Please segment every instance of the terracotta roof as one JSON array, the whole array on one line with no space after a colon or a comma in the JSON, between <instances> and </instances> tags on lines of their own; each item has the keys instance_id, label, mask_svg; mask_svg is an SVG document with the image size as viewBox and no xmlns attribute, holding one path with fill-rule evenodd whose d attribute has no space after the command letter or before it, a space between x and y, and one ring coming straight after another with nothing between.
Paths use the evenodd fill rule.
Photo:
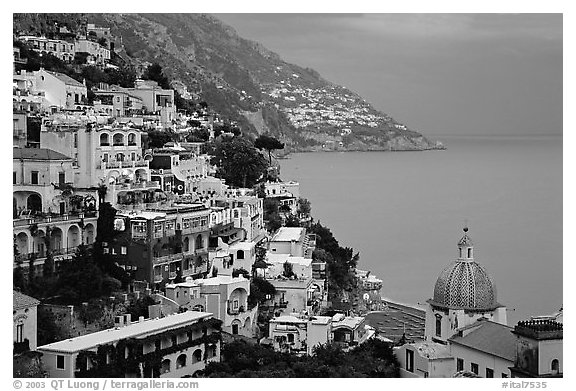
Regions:
<instances>
[{"instance_id":1,"label":"terracotta roof","mask_svg":"<svg viewBox=\"0 0 576 391\"><path fill-rule=\"evenodd\" d=\"M49 149L43 148L13 148L13 159L41 160L71 160L71 158L58 152Z\"/></svg>"},{"instance_id":2,"label":"terracotta roof","mask_svg":"<svg viewBox=\"0 0 576 391\"><path fill-rule=\"evenodd\" d=\"M26 295L20 292L13 290L13 310L21 309L36 306L41 303L40 302L40 301L32 297Z\"/></svg>"},{"instance_id":3,"label":"terracotta roof","mask_svg":"<svg viewBox=\"0 0 576 391\"><path fill-rule=\"evenodd\" d=\"M49 71L45 71L48 73L56 77L65 83L69 85L84 87L84 85L76 80L65 74L57 72Z\"/></svg>"},{"instance_id":4,"label":"terracotta roof","mask_svg":"<svg viewBox=\"0 0 576 391\"><path fill-rule=\"evenodd\" d=\"M497 356L510 361L515 361L516 355L516 336L512 333L513 329L505 325L486 320L474 322L478 327L462 336L458 334L448 339L449 342L468 347L492 355Z\"/></svg>"}]
</instances>

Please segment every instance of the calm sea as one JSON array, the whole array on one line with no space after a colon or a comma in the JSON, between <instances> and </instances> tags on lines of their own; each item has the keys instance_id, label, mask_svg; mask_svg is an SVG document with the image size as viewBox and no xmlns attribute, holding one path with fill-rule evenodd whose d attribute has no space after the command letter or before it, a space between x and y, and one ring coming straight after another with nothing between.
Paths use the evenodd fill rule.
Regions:
<instances>
[{"instance_id":1,"label":"calm sea","mask_svg":"<svg viewBox=\"0 0 576 391\"><path fill-rule=\"evenodd\" d=\"M423 303L432 296L436 279L441 270L456 257L457 247L464 225L468 225L475 248L475 259L486 267L495 280L498 292L498 301L509 308L509 325L528 316L554 313L563 305L562 294L562 136L496 137L480 137L438 137L447 147L447 151L399 152L300 153L281 161L281 175L284 180L296 180L300 182L301 195L311 200L313 216L329 227L342 245L350 246L361 253L360 268L370 270L384 280L383 296L407 303Z\"/></svg>"}]
</instances>

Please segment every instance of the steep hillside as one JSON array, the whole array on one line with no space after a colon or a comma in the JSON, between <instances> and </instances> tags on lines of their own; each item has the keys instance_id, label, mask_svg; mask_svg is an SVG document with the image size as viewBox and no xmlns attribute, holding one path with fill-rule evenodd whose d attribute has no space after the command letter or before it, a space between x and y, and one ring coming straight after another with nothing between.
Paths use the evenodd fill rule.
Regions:
<instances>
[{"instance_id":1,"label":"steep hillside","mask_svg":"<svg viewBox=\"0 0 576 391\"><path fill-rule=\"evenodd\" d=\"M55 22L75 28L87 22L110 27L113 34L122 38L122 50L135 64L158 62L174 84L183 85L194 99L204 100L219 113L239 123L247 133L270 132L284 141L291 150L339 149L344 150L414 150L433 149L438 146L387 115L376 110L357 94L323 79L316 71L288 63L258 43L241 38L234 30L211 15L192 14L62 14L26 15L15 15L15 33L38 33L41 28L49 28Z\"/></svg>"}]
</instances>

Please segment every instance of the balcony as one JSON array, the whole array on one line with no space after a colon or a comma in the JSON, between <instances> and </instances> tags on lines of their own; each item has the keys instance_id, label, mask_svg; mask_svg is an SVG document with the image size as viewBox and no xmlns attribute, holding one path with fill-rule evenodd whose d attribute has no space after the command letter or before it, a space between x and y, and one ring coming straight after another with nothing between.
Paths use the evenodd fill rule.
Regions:
<instances>
[{"instance_id":1,"label":"balcony","mask_svg":"<svg viewBox=\"0 0 576 391\"><path fill-rule=\"evenodd\" d=\"M176 254L172 254L161 256L154 256L153 259L153 264L155 265L167 263L173 261L180 261L184 258L182 253L178 253Z\"/></svg>"},{"instance_id":2,"label":"balcony","mask_svg":"<svg viewBox=\"0 0 576 391\"><path fill-rule=\"evenodd\" d=\"M72 213L59 215L34 216L27 218L13 219L13 227L23 227L28 226L34 224L46 224L66 221L73 222L78 222L82 219L91 218L97 218L97 211L88 211L81 213L76 214Z\"/></svg>"}]
</instances>

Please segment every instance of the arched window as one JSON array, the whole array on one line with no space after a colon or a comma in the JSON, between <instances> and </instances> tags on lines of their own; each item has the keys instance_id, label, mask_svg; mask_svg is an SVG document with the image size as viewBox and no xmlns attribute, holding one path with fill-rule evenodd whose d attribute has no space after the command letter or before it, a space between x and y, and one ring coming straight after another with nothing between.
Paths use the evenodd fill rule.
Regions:
<instances>
[{"instance_id":1,"label":"arched window","mask_svg":"<svg viewBox=\"0 0 576 391\"><path fill-rule=\"evenodd\" d=\"M171 361L168 359L166 359L162 361L161 366L161 373L166 373L170 372L171 365Z\"/></svg>"},{"instance_id":2,"label":"arched window","mask_svg":"<svg viewBox=\"0 0 576 391\"><path fill-rule=\"evenodd\" d=\"M109 135L105 133L104 133L100 135L100 146L109 146Z\"/></svg>"},{"instance_id":3,"label":"arched window","mask_svg":"<svg viewBox=\"0 0 576 391\"><path fill-rule=\"evenodd\" d=\"M237 259L242 260L244 259L244 251L242 250L238 250L237 255Z\"/></svg>"},{"instance_id":4,"label":"arched window","mask_svg":"<svg viewBox=\"0 0 576 391\"><path fill-rule=\"evenodd\" d=\"M551 363L551 368L552 374L558 374L559 372L559 360L557 359L553 359Z\"/></svg>"},{"instance_id":5,"label":"arched window","mask_svg":"<svg viewBox=\"0 0 576 391\"><path fill-rule=\"evenodd\" d=\"M436 316L435 327L435 332L436 336L441 336L441 335L442 317L443 316L441 316L437 314Z\"/></svg>"},{"instance_id":6,"label":"arched window","mask_svg":"<svg viewBox=\"0 0 576 391\"><path fill-rule=\"evenodd\" d=\"M129 133L128 138L128 145L131 146L135 146L136 144L136 134L134 133Z\"/></svg>"},{"instance_id":7,"label":"arched window","mask_svg":"<svg viewBox=\"0 0 576 391\"><path fill-rule=\"evenodd\" d=\"M183 248L184 252L189 252L189 238L187 237L186 236L183 242Z\"/></svg>"},{"instance_id":8,"label":"arched window","mask_svg":"<svg viewBox=\"0 0 576 391\"><path fill-rule=\"evenodd\" d=\"M198 235L196 238L195 248L198 249L202 249L203 247L203 240L202 235Z\"/></svg>"},{"instance_id":9,"label":"arched window","mask_svg":"<svg viewBox=\"0 0 576 391\"><path fill-rule=\"evenodd\" d=\"M186 366L186 363L187 359L186 354L182 354L178 356L176 363L176 368L178 369Z\"/></svg>"},{"instance_id":10,"label":"arched window","mask_svg":"<svg viewBox=\"0 0 576 391\"><path fill-rule=\"evenodd\" d=\"M113 145L116 146L123 146L124 144L124 135L120 133L116 133L113 137Z\"/></svg>"},{"instance_id":11,"label":"arched window","mask_svg":"<svg viewBox=\"0 0 576 391\"><path fill-rule=\"evenodd\" d=\"M192 357L192 362L193 364L202 361L202 353L201 349L196 349L193 354Z\"/></svg>"}]
</instances>

